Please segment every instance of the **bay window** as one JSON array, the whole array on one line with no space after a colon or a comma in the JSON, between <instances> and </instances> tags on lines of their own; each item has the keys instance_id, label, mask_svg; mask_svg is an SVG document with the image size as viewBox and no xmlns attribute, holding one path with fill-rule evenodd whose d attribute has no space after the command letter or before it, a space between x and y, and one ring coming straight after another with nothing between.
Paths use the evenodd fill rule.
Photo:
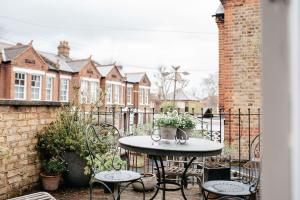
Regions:
<instances>
[{"instance_id":1,"label":"bay window","mask_svg":"<svg viewBox=\"0 0 300 200\"><path fill-rule=\"evenodd\" d=\"M106 93L107 97L107 101L108 103L112 103L112 84L108 83L107 83L106 87L107 87L106 91L107 95Z\"/></svg>"},{"instance_id":2,"label":"bay window","mask_svg":"<svg viewBox=\"0 0 300 200\"><path fill-rule=\"evenodd\" d=\"M144 104L147 105L148 105L149 101L149 90L148 89L144 89Z\"/></svg>"},{"instance_id":3,"label":"bay window","mask_svg":"<svg viewBox=\"0 0 300 200\"><path fill-rule=\"evenodd\" d=\"M98 101L99 97L98 98L99 94L99 91L98 86L99 88L99 83L94 81L90 82L91 86L90 84L91 96L91 101L92 103L96 103Z\"/></svg>"},{"instance_id":4,"label":"bay window","mask_svg":"<svg viewBox=\"0 0 300 200\"><path fill-rule=\"evenodd\" d=\"M46 82L46 99L47 101L51 101L52 100L53 88L53 79L54 81L53 77L47 77Z\"/></svg>"},{"instance_id":5,"label":"bay window","mask_svg":"<svg viewBox=\"0 0 300 200\"><path fill-rule=\"evenodd\" d=\"M88 84L89 82L85 80L83 80L81 81L80 92L80 102L83 103L88 103L88 90L89 92L88 88Z\"/></svg>"},{"instance_id":6,"label":"bay window","mask_svg":"<svg viewBox=\"0 0 300 200\"><path fill-rule=\"evenodd\" d=\"M121 86L120 85L116 85L114 86L115 90L115 96L114 94L115 98L116 99L114 99L116 103L121 103Z\"/></svg>"},{"instance_id":7,"label":"bay window","mask_svg":"<svg viewBox=\"0 0 300 200\"><path fill-rule=\"evenodd\" d=\"M61 78L60 81L61 81L60 88L60 100L64 102L68 102L69 100L69 79L63 78Z\"/></svg>"},{"instance_id":8,"label":"bay window","mask_svg":"<svg viewBox=\"0 0 300 200\"><path fill-rule=\"evenodd\" d=\"M127 104L132 104L132 89L133 88L129 87L127 89Z\"/></svg>"},{"instance_id":9,"label":"bay window","mask_svg":"<svg viewBox=\"0 0 300 200\"><path fill-rule=\"evenodd\" d=\"M41 76L39 75L32 75L31 78L31 99L34 100L41 100Z\"/></svg>"},{"instance_id":10,"label":"bay window","mask_svg":"<svg viewBox=\"0 0 300 200\"><path fill-rule=\"evenodd\" d=\"M26 87L26 74L24 73L15 73L15 88L14 86L15 92L15 99L24 100L26 97L26 91L25 93Z\"/></svg>"}]
</instances>

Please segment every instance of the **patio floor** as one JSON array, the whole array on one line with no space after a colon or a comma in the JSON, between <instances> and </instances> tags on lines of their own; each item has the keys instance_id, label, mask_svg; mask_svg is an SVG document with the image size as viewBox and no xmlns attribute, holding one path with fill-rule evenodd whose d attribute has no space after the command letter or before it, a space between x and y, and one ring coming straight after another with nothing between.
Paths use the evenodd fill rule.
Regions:
<instances>
[{"instance_id":1,"label":"patio floor","mask_svg":"<svg viewBox=\"0 0 300 200\"><path fill-rule=\"evenodd\" d=\"M62 188L57 191L49 193L54 196L57 200L76 200L89 199L89 189L87 188ZM142 198L142 193L134 191L132 188L128 188L122 194L121 199L126 200L141 200ZM196 186L189 188L186 190L186 194L188 199L202 199L200 196L199 191L199 187ZM109 194L105 194L102 189L95 189L94 192L93 200L110 200L112 199L110 195ZM166 194L167 200L182 200L181 192L180 191L176 191L174 192L167 192ZM150 197L155 193L153 192L147 192L146 195L146 199L150 199ZM156 198L157 199L161 199L161 193L160 191Z\"/></svg>"}]
</instances>

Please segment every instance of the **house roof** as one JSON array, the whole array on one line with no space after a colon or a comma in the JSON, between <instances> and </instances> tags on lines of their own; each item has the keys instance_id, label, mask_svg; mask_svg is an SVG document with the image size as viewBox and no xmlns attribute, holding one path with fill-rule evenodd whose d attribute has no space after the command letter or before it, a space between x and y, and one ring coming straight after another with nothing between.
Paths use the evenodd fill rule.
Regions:
<instances>
[{"instance_id":1,"label":"house roof","mask_svg":"<svg viewBox=\"0 0 300 200\"><path fill-rule=\"evenodd\" d=\"M137 72L135 73L127 73L125 74L128 82L137 83L139 83L142 79L146 73L144 72Z\"/></svg>"},{"instance_id":2,"label":"house roof","mask_svg":"<svg viewBox=\"0 0 300 200\"><path fill-rule=\"evenodd\" d=\"M3 61L11 61L13 59L28 48L30 46L28 45L15 45L15 46L4 48L2 52L3 52L2 58L3 56Z\"/></svg>"},{"instance_id":3,"label":"house roof","mask_svg":"<svg viewBox=\"0 0 300 200\"><path fill-rule=\"evenodd\" d=\"M52 69L55 65L58 65L59 69L59 70L67 72L73 72L73 70L69 65L67 62L67 58L51 53L40 51L38 53L47 60L51 62L52 62ZM48 66L51 65L51 64L48 64Z\"/></svg>"},{"instance_id":4,"label":"house roof","mask_svg":"<svg viewBox=\"0 0 300 200\"><path fill-rule=\"evenodd\" d=\"M103 77L106 77L109 73L115 66L114 64L109 64L111 65L97 65L97 69Z\"/></svg>"},{"instance_id":5,"label":"house roof","mask_svg":"<svg viewBox=\"0 0 300 200\"><path fill-rule=\"evenodd\" d=\"M192 100L194 101L199 100L199 99L192 95L188 94L187 93L182 90L184 89L179 88L181 89L177 89L175 95L175 100L178 101ZM166 100L174 100L174 92L172 92L166 95Z\"/></svg>"},{"instance_id":6,"label":"house roof","mask_svg":"<svg viewBox=\"0 0 300 200\"><path fill-rule=\"evenodd\" d=\"M69 65L73 71L74 72L78 72L87 65L87 64L89 60L90 59L82 59L78 60L72 60L67 62L68 66Z\"/></svg>"}]
</instances>

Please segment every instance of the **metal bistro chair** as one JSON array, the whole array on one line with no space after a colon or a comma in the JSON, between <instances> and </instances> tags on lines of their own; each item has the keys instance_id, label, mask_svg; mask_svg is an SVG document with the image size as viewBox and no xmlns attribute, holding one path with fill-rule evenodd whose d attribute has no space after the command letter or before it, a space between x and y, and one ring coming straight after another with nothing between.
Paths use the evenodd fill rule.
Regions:
<instances>
[{"instance_id":1,"label":"metal bistro chair","mask_svg":"<svg viewBox=\"0 0 300 200\"><path fill-rule=\"evenodd\" d=\"M145 191L143 182L139 173L122 169L121 165L115 163L115 159L121 151L118 145L118 139L120 138L120 134L117 128L113 126L108 124L102 125L89 125L86 130L85 133L86 144L88 148L89 152L89 156L93 166L97 160L102 162L97 156L97 147L95 147L95 141L99 141L103 144L108 148L110 153L112 153L113 157L111 165L112 171L100 171L95 167L92 167L92 171L90 183L90 200L92 200L93 192L93 186L95 183L99 183L109 191L112 195L114 200L119 200L122 192L129 186L135 182L141 183L143 190L143 199L145 200ZM107 184L114 184L114 191L111 190Z\"/></svg>"},{"instance_id":2,"label":"metal bistro chair","mask_svg":"<svg viewBox=\"0 0 300 200\"><path fill-rule=\"evenodd\" d=\"M214 196L222 197L224 199L228 198L229 199L233 198L233 197L237 198L246 199L251 199L257 195L259 189L260 175L260 168L261 162L260 153L260 142L256 142L259 140L259 136L256 136L251 144L250 150L254 152L254 157L251 157L249 161L243 166L245 169L245 173L241 174L242 178L238 181L227 181L223 180L213 181L208 181L203 184L202 187L204 198L205 200L212 199L218 199Z\"/></svg>"}]
</instances>

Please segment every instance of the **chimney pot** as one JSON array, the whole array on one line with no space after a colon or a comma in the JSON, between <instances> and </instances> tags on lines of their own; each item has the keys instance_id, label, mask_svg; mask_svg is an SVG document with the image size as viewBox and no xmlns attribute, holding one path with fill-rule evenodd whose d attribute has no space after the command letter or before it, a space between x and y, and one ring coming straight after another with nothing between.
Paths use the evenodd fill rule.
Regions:
<instances>
[{"instance_id":1,"label":"chimney pot","mask_svg":"<svg viewBox=\"0 0 300 200\"><path fill-rule=\"evenodd\" d=\"M69 58L70 49L69 45L67 41L60 41L58 48L58 54L59 56L63 56Z\"/></svg>"}]
</instances>

